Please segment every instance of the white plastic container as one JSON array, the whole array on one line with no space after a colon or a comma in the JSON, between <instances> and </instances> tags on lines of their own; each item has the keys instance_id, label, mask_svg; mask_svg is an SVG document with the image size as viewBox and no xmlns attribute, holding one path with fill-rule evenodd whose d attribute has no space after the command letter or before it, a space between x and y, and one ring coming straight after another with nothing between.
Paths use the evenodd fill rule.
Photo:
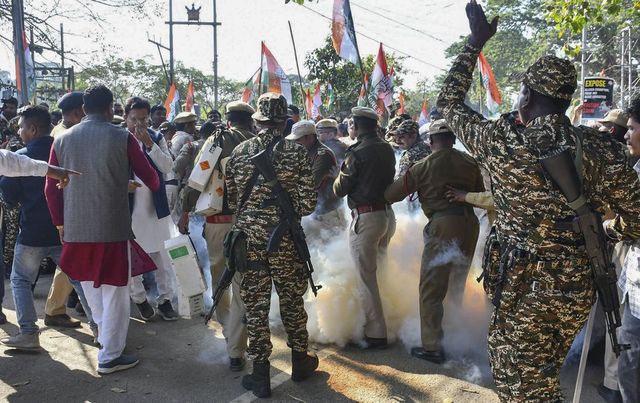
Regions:
<instances>
[{"instance_id":1,"label":"white plastic container","mask_svg":"<svg viewBox=\"0 0 640 403\"><path fill-rule=\"evenodd\" d=\"M165 241L164 244L173 268L175 272L177 280L184 296L188 298L202 293L207 289L204 281L197 261L197 257L188 235L180 235L176 237Z\"/></svg>"},{"instance_id":2,"label":"white plastic container","mask_svg":"<svg viewBox=\"0 0 640 403\"><path fill-rule=\"evenodd\" d=\"M210 177L208 185L201 193L196 203L195 209L195 213L207 216L217 214L221 212L223 208L224 192L224 170L229 157L226 157L220 161L221 171L216 168Z\"/></svg>"},{"instance_id":3,"label":"white plastic container","mask_svg":"<svg viewBox=\"0 0 640 403\"><path fill-rule=\"evenodd\" d=\"M205 189L220 157L222 150L220 147L213 145L207 149L201 150L200 158L198 160L194 165L193 169L188 179L188 185L194 189L203 192Z\"/></svg>"}]
</instances>

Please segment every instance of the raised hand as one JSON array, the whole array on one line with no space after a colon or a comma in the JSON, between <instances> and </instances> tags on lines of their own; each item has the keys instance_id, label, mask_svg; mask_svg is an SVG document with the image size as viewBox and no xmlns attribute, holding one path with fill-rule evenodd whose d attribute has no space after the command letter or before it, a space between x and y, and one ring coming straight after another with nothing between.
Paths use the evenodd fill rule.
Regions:
<instances>
[{"instance_id":1,"label":"raised hand","mask_svg":"<svg viewBox=\"0 0 640 403\"><path fill-rule=\"evenodd\" d=\"M471 33L469 40L469 42L473 47L482 48L486 43L496 33L499 16L497 16L489 23L481 5L477 4L476 0L471 0L466 6L466 12L469 22Z\"/></svg>"}]
</instances>

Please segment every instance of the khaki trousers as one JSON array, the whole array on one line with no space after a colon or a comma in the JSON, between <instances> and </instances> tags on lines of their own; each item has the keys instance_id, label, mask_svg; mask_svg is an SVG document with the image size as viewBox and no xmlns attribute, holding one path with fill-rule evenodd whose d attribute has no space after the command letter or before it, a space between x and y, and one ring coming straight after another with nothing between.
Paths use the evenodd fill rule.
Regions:
<instances>
[{"instance_id":1,"label":"khaki trousers","mask_svg":"<svg viewBox=\"0 0 640 403\"><path fill-rule=\"evenodd\" d=\"M350 227L349 238L351 253L357 271L359 290L365 314L365 323L364 336L374 338L387 338L387 332L377 280L378 263L386 257L388 245L395 231L396 225L395 216L390 206L387 210L360 214L353 219Z\"/></svg>"},{"instance_id":2,"label":"khaki trousers","mask_svg":"<svg viewBox=\"0 0 640 403\"><path fill-rule=\"evenodd\" d=\"M56 269L46 302L45 307L45 314L51 316L66 314L66 302L73 288L67 275L58 268Z\"/></svg>"},{"instance_id":3,"label":"khaki trousers","mask_svg":"<svg viewBox=\"0 0 640 403\"><path fill-rule=\"evenodd\" d=\"M428 351L439 351L442 347L441 343L443 336L442 321L444 313L444 307L443 302L449 290L449 299L454 305L461 306L463 298L465 284L475 249L479 231L479 224L476 216L472 212L458 216L454 215L433 219L424 227L424 237L425 245L422 258L419 288L420 315L422 347Z\"/></svg>"},{"instance_id":4,"label":"khaki trousers","mask_svg":"<svg viewBox=\"0 0 640 403\"><path fill-rule=\"evenodd\" d=\"M240 295L240 285L242 281L242 273L236 273L232 282L231 289L226 290L221 299L216 309L216 317L218 321L223 327L223 334L227 341L227 350L230 358L243 358L247 347L247 330L244 322L245 312L245 306ZM217 223L211 224L205 222L204 231L204 237L207 243L213 291L215 291L225 267L225 262L223 241L226 234L232 227L232 223Z\"/></svg>"}]
</instances>

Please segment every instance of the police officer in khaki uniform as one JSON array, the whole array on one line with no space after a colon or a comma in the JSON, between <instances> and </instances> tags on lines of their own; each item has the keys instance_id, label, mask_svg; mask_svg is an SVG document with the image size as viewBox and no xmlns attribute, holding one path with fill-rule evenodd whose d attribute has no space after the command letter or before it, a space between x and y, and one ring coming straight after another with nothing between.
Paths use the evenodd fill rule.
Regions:
<instances>
[{"instance_id":1,"label":"police officer in khaki uniform","mask_svg":"<svg viewBox=\"0 0 640 403\"><path fill-rule=\"evenodd\" d=\"M314 187L318 194L318 200L312 218L321 223L321 227L335 233L342 231L346 226L346 222L342 209L342 199L336 196L332 188L333 183L338 174L338 166L333 152L326 146L319 141L316 132L316 126L313 121L307 120L297 122L293 125L291 134L284 138L294 141L304 146L307 151L312 167L312 171L314 179Z\"/></svg>"},{"instance_id":2,"label":"police officer in khaki uniform","mask_svg":"<svg viewBox=\"0 0 640 403\"><path fill-rule=\"evenodd\" d=\"M239 371L245 367L245 352L247 348L247 333L246 326L243 322L245 310L240 294L241 273L236 273L232 281L231 292L224 293L216 309L216 318L223 327L223 334L227 341L227 349L230 359L230 370ZM249 104L239 101L227 103L226 110L226 118L228 125L228 130L217 130L204 143L201 150L209 148L213 145L221 145L222 151L219 159L229 157L236 146L246 140L255 136L252 130L254 123L252 116L255 111ZM217 286L225 266L225 259L223 251L223 241L233 222L233 212L230 208L226 194L223 200L223 209L220 213L206 217L203 234L207 243L212 281L212 286ZM182 215L178 225L180 233L188 233L189 214L196 205L200 192L187 185L184 189L182 200ZM194 161L200 158L199 152Z\"/></svg>"},{"instance_id":3,"label":"police officer in khaki uniform","mask_svg":"<svg viewBox=\"0 0 640 403\"><path fill-rule=\"evenodd\" d=\"M481 192L485 190L481 173L477 164L470 156L453 148L455 136L443 120L438 120L431 125L429 134L433 153L413 166L402 176L398 178L385 190L385 198L391 203L400 201L413 192L417 192L423 210L429 221L424 230L425 247L423 251L420 274L419 295L422 346L413 348L410 353L415 357L437 363L444 362L442 321L444 313L443 302L450 288L450 298L457 306L461 305L466 280L477 241L479 229L478 220L471 206L464 203L450 203L447 196L448 185L470 192ZM450 256L449 261L442 261L436 256Z\"/></svg>"},{"instance_id":4,"label":"police officer in khaki uniform","mask_svg":"<svg viewBox=\"0 0 640 403\"><path fill-rule=\"evenodd\" d=\"M392 183L395 171L395 156L392 147L377 135L378 117L373 109L365 107L354 107L352 111L357 142L348 148L339 176L335 180L333 187L335 194L340 197L347 196L348 205L351 210L352 220L349 233L350 249L359 278L359 284L365 316L364 341L360 346L364 348L385 348L387 344L387 331L377 281L378 261L385 256L388 244L395 231L395 215L383 195L387 186Z\"/></svg>"},{"instance_id":5,"label":"police officer in khaki uniform","mask_svg":"<svg viewBox=\"0 0 640 403\"><path fill-rule=\"evenodd\" d=\"M194 140L196 132L196 125L197 117L194 113L188 112L182 112L177 115L173 121L176 127L176 132L171 141L171 145L169 149L170 153L174 158L178 156L180 151L185 144ZM166 191L169 204L169 208L175 221L179 210L178 201L180 198L180 191L187 182L188 177L184 177L172 170L166 177Z\"/></svg>"}]
</instances>

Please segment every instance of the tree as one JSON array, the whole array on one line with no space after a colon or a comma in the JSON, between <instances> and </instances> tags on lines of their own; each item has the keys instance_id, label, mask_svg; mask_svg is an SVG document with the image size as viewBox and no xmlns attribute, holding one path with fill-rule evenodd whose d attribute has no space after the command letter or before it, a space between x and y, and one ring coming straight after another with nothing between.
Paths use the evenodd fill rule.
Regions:
<instances>
[{"instance_id":1,"label":"tree","mask_svg":"<svg viewBox=\"0 0 640 403\"><path fill-rule=\"evenodd\" d=\"M339 57L334 50L330 35L327 36L324 46L308 53L305 57L304 65L309 69L308 79L312 82L331 83L336 99L336 112L347 111L356 105L363 80L362 73L358 66ZM405 57L387 53L387 62L390 69L393 65L395 73L394 87L400 87L403 83L402 74L406 71L402 63ZM362 61L364 70L370 77L376 60L373 55L367 55Z\"/></svg>"},{"instance_id":2,"label":"tree","mask_svg":"<svg viewBox=\"0 0 640 403\"><path fill-rule=\"evenodd\" d=\"M55 0L24 0L24 18L26 30L33 29L36 43L56 51L60 50L58 27L53 21L61 19L71 22L84 21L89 21L104 30L106 24L103 16L116 12L125 12L140 20L147 18L151 15L159 15L161 10L145 0L77 0L73 1ZM0 0L0 26L12 27L12 0ZM0 34L0 41L9 46L13 46L12 39ZM72 51L65 49L65 55L70 61L75 62ZM98 34L96 40L101 38Z\"/></svg>"},{"instance_id":3,"label":"tree","mask_svg":"<svg viewBox=\"0 0 640 403\"><path fill-rule=\"evenodd\" d=\"M162 65L153 65L142 59L127 59L111 56L104 60L91 65L76 74L76 88L81 91L91 85L103 83L113 91L116 101L121 102L132 96L138 96L148 99L152 104L164 102L167 95L167 81ZM205 114L214 108L214 80L213 75L206 74L198 69L185 67L181 62L177 62L175 69L175 79L178 90L184 98L189 80L193 80L195 91L195 103L199 104ZM222 77L218 77L219 93L219 106L223 106L227 103L239 99L244 85L244 83Z\"/></svg>"}]
</instances>

